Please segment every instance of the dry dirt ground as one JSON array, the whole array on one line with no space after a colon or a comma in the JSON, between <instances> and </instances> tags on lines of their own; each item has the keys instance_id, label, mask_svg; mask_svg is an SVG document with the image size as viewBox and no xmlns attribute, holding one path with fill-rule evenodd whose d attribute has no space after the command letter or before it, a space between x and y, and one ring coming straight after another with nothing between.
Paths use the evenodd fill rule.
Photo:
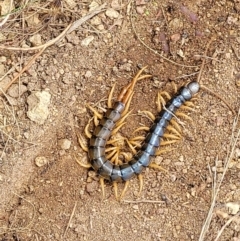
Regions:
<instances>
[{"instance_id":1,"label":"dry dirt ground","mask_svg":"<svg viewBox=\"0 0 240 241\"><path fill-rule=\"evenodd\" d=\"M149 119L137 113L141 110L149 110L157 114L155 102L158 91L165 90L172 94L170 82L174 82L179 86L196 79L203 59L207 59L201 78L201 83L222 97L238 113L240 98L240 2L236 0L223 0L219 1L205 0L176 2L167 0L159 1L134 0L130 2L117 0L109 1L103 11L84 23L59 42L47 48L4 94L4 88L30 60L37 51L11 50L6 47L32 47L43 44L59 35L69 23L89 14L89 11L103 3L99 2L62 1L4 1L9 3L13 2L14 14L10 15L2 25L0 35L0 56L1 99L0 160L0 241L55 240L177 240L198 240L211 204L214 176L219 181L223 174L226 157L231 148L232 128L235 116L225 103L202 88L195 101L194 111L186 112L194 121L183 120L182 139L169 147L171 150L153 159L167 170L167 174L147 167L143 174L144 186L141 196L137 196L139 185L138 178L133 178L125 196L121 202L117 201L114 195L112 184L105 182L106 195L103 201L99 179L92 170L83 169L75 160L75 156L83 162L87 161L87 154L80 148L77 138L80 133L84 137L84 127L92 116L92 112L85 107L88 102L101 112L107 107L106 102L111 87L116 83L114 99L120 91L133 77L142 66L148 65L147 72L154 76L137 83L131 105L132 113L127 120L127 124L118 132L123 136L130 137L133 130L142 125L151 126ZM226 221L230 223L221 234L218 240L225 241L240 241L239 205L240 201L240 143L238 139L213 211L212 221L203 241L214 240ZM32 93L45 91L51 95L47 119L41 124L29 118L29 105L27 100ZM205 56L206 46L212 37L215 38ZM124 182L117 186L122 190Z\"/></svg>"}]
</instances>

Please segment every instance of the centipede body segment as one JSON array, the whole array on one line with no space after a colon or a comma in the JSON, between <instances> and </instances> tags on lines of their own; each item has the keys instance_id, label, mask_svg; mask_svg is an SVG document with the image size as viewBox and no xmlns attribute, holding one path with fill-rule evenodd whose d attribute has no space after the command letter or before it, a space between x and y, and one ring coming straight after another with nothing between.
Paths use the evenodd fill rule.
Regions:
<instances>
[{"instance_id":1,"label":"centipede body segment","mask_svg":"<svg viewBox=\"0 0 240 241\"><path fill-rule=\"evenodd\" d=\"M200 87L198 82L193 81L180 89L174 97L167 102L164 110L160 111L149 132L144 140L140 149L129 162L121 165L115 165L109 160L107 160L105 153L106 144L111 135L112 131L121 117L125 109L126 100L129 99L132 93L132 89L135 83L126 87L120 95L120 97L113 107L108 109L105 113L98 126L96 127L90 140L90 145L88 149L88 154L91 165L96 172L103 178L113 182L119 181L121 180L126 181L132 178L132 177L141 173L145 167L149 166L151 162L151 157L155 155L157 150L160 145L169 122L173 117L176 112L185 102L189 100L198 92Z\"/></svg>"}]
</instances>

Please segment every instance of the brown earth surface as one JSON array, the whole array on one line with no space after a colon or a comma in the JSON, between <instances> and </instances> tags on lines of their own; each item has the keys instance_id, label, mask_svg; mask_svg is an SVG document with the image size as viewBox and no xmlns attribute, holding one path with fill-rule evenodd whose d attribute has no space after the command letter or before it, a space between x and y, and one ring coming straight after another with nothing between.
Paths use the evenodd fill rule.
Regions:
<instances>
[{"instance_id":1,"label":"brown earth surface","mask_svg":"<svg viewBox=\"0 0 240 241\"><path fill-rule=\"evenodd\" d=\"M0 241L53 240L178 240L198 240L211 204L215 172L218 182L223 174L226 157L231 148L232 128L235 116L222 100L202 88L194 101L194 111L186 112L193 120L180 119L183 123L181 140L167 147L169 151L152 159L166 169L168 173L146 168L143 174L144 182L143 190L138 197L139 183L137 177L133 178L123 199L119 202L115 197L112 183L105 182L105 196L103 200L99 178L93 171L82 168L74 158L87 163L87 155L78 144L78 135L84 136L84 128L93 114L85 105L90 104L102 113L107 107L107 96L115 83L114 100L123 87L128 84L142 66L148 65L146 72L153 76L137 83L131 104L132 114L126 119L126 123L119 131L120 135L129 138L135 135L130 134L141 125L151 126L151 121L138 112L146 109L156 114L156 98L158 91L167 91L173 96L171 82L176 83L178 87L196 79L203 59L206 59L200 83L219 95L238 113L240 98L240 2L236 0L229 1L225 0L217 1L205 0L177 2L164 0L160 2L139 0L129 2L113 0L108 2L105 9L52 46L48 47L4 94L4 87L29 61L37 51L9 50L5 48L0 49L1 124L0 161ZM58 36L70 22L87 15L93 6L102 4L99 2L80 2L67 0L51 2L37 1L29 4L20 12L20 1L13 1L17 10L0 29L0 46L31 47L44 43ZM217 199L211 223L204 240L214 240L225 223L235 216L217 240L240 241L240 219L239 215L240 193L240 141L238 139ZM28 118L29 105L27 101L29 96L37 91L45 91L51 94L48 117L42 125ZM215 38L205 56L206 47L212 37ZM124 183L118 184L119 192L123 189ZM39 165L37 157L42 157L42 161ZM230 208L225 208L230 202ZM124 151L129 152L125 146Z\"/></svg>"}]
</instances>

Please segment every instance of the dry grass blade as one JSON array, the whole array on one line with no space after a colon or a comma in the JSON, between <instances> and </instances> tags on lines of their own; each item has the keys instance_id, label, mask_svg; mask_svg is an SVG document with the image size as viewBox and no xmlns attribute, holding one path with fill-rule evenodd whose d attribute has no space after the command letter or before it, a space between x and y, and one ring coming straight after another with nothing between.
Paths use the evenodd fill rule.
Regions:
<instances>
[{"instance_id":1,"label":"dry grass blade","mask_svg":"<svg viewBox=\"0 0 240 241\"><path fill-rule=\"evenodd\" d=\"M240 212L237 213L237 214L233 216L226 222L218 233L218 234L214 241L218 241L221 236L221 235L226 227L231 224L231 222L235 220L236 218L237 220L240 215Z\"/></svg>"},{"instance_id":2,"label":"dry grass blade","mask_svg":"<svg viewBox=\"0 0 240 241\"><path fill-rule=\"evenodd\" d=\"M213 214L213 212L216 202L217 197L219 192L226 173L228 169L229 163L233 157L234 156L234 152L236 148L236 145L240 138L240 129L238 130L237 131L237 126L239 121L240 113L240 108L237 116L234 121L232 129L232 133L230 142L230 146L229 151L226 157L226 160L224 166L224 170L222 174L222 176L219 182L218 187L217 185L216 174L216 170L214 176L213 191L212 202L206 219L203 226L200 234L199 241L204 241L205 236L209 229Z\"/></svg>"},{"instance_id":3,"label":"dry grass blade","mask_svg":"<svg viewBox=\"0 0 240 241\"><path fill-rule=\"evenodd\" d=\"M76 210L77 205L77 201L76 201L72 211L71 215L69 219L69 221L63 235L63 239L65 237L71 222Z\"/></svg>"},{"instance_id":4,"label":"dry grass blade","mask_svg":"<svg viewBox=\"0 0 240 241\"><path fill-rule=\"evenodd\" d=\"M134 204L139 203L152 203L155 204L153 203L157 204L166 203L164 201L156 200L135 200L137 201L131 200L122 200L122 202L126 203L130 203Z\"/></svg>"}]
</instances>

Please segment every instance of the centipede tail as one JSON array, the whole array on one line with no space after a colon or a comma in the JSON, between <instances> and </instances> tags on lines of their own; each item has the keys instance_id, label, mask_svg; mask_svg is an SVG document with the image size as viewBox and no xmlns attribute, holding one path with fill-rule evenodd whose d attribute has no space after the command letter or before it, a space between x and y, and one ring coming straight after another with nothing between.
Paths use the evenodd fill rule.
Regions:
<instances>
[{"instance_id":1,"label":"centipede tail","mask_svg":"<svg viewBox=\"0 0 240 241\"><path fill-rule=\"evenodd\" d=\"M103 178L114 182L122 180L126 181L132 178L133 176L141 173L145 167L149 166L151 162L151 157L155 155L156 151L160 145L166 128L176 112L185 102L189 100L199 91L200 87L198 83L194 81L181 88L175 96L167 102L164 110L160 111L144 141L140 149L127 164L115 165L106 158L105 153L105 147L108 140L110 138L111 132L120 118L125 108L125 102L118 101L114 104L113 108L109 108L101 120L98 126L96 127L90 140L90 145L88 153L92 167Z\"/></svg>"}]
</instances>

